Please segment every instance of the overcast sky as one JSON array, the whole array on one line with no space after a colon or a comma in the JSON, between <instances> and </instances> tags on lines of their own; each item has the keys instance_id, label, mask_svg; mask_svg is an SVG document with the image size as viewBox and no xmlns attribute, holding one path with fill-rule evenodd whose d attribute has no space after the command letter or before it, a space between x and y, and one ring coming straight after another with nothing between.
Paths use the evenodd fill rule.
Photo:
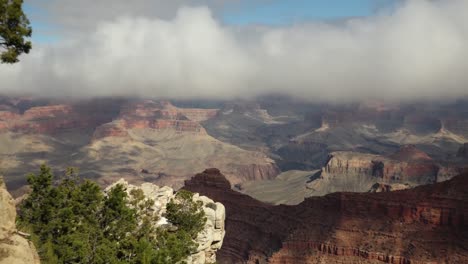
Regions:
<instances>
[{"instance_id":1,"label":"overcast sky","mask_svg":"<svg viewBox=\"0 0 468 264\"><path fill-rule=\"evenodd\" d=\"M427 0L392 1L388 0L325 1L227 0L152 0L131 1L125 0L26 0L28 13L35 29L33 53L21 57L21 63L14 65L0 65L0 93L28 93L47 96L86 96L135 95L147 97L202 98L218 98L249 97L270 93L282 93L312 100L340 101L366 99L419 99L456 98L468 95L468 0L431 1Z\"/></svg>"}]
</instances>

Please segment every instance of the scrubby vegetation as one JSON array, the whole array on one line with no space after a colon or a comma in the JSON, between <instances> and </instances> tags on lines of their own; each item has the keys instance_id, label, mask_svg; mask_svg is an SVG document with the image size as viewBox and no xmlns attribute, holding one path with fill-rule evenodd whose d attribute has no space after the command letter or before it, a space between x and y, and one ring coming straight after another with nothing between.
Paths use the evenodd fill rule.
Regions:
<instances>
[{"instance_id":1,"label":"scrubby vegetation","mask_svg":"<svg viewBox=\"0 0 468 264\"><path fill-rule=\"evenodd\" d=\"M198 245L193 240L199 231L203 228L206 218L200 204L193 202L191 193L186 191L179 192L176 196L167 206L167 219L177 227L170 230L162 228L155 228L154 223L158 220L151 211L153 201L145 199L142 190L134 190L128 195L123 185L117 185L105 195L96 183L88 180L83 181L78 178L76 169L68 169L65 177L54 184L54 177L50 168L44 165L40 169L39 175L32 174L28 176L28 182L32 190L31 194L21 203L17 222L21 230L31 233L33 241L38 249L42 263L139 263L143 264L162 263L182 263Z\"/></svg>"}]
</instances>

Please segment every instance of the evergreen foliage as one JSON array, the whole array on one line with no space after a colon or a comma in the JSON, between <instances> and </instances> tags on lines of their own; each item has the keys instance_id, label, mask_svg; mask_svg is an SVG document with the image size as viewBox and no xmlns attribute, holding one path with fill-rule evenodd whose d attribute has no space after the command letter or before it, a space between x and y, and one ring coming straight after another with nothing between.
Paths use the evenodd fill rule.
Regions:
<instances>
[{"instance_id":1,"label":"evergreen foliage","mask_svg":"<svg viewBox=\"0 0 468 264\"><path fill-rule=\"evenodd\" d=\"M105 196L96 183L88 180L81 181L77 175L77 170L73 168L68 169L65 177L54 184L54 177L49 167L42 165L37 175L31 173L28 177L28 182L33 192L21 203L18 218L18 226L24 231L32 234L32 239L38 249L42 263L112 263L165 264L182 263L199 246L192 240L204 226L206 218L200 204L193 202L191 193L186 191L181 192L167 206L167 219L177 227L177 231L172 231L154 227L154 223L158 220L152 211L151 207L154 201L145 198L142 190L132 190L129 196L123 185L116 185Z\"/></svg>"},{"instance_id":2,"label":"evergreen foliage","mask_svg":"<svg viewBox=\"0 0 468 264\"><path fill-rule=\"evenodd\" d=\"M23 0L0 0L0 61L3 63L14 63L18 62L18 57L23 53L29 53L32 46L30 41L25 40L25 38L31 37L32 31L29 20L27 18L22 9Z\"/></svg>"},{"instance_id":3,"label":"evergreen foliage","mask_svg":"<svg viewBox=\"0 0 468 264\"><path fill-rule=\"evenodd\" d=\"M202 230L206 221L205 215L202 209L202 202L200 201L196 203L192 201L193 193L185 190L181 190L176 194L176 198L171 201L167 206L167 211L166 216L169 221L173 223L186 232L193 238Z\"/></svg>"}]
</instances>

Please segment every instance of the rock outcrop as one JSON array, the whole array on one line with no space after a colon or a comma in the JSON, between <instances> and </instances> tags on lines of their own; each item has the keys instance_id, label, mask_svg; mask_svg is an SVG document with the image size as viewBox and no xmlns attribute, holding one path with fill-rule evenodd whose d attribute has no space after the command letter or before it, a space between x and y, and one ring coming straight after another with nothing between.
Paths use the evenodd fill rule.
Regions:
<instances>
[{"instance_id":1,"label":"rock outcrop","mask_svg":"<svg viewBox=\"0 0 468 264\"><path fill-rule=\"evenodd\" d=\"M312 180L307 184L307 188L313 191L313 195L324 195L329 193L342 191L359 192L366 192L373 189L375 184L385 186L391 186L395 187L399 184L409 185L407 187L433 183L439 181L447 180L460 173L456 170L457 166L450 166L450 169L443 169L444 166L437 163L433 160L425 153L419 150L414 146L408 146L402 146L398 151L391 155L387 156L344 151L334 152L330 154L328 163L323 167L320 177Z\"/></svg>"},{"instance_id":2,"label":"rock outcrop","mask_svg":"<svg viewBox=\"0 0 468 264\"><path fill-rule=\"evenodd\" d=\"M187 263L192 264L216 263L216 252L221 248L225 234L225 208L223 204L216 202L205 196L200 196L199 194L195 194L192 199L196 202L201 202L203 205L203 209L207 218L204 228L198 235L195 241L199 245L196 251L187 259ZM149 183L144 183L139 186L132 185L122 179L107 187L105 191L109 190L118 184L124 185L130 197L132 190L141 189L145 195L145 199L152 199L154 202L151 208L154 215L161 219L154 226L160 226L170 224L164 216L166 209L166 205L174 198L176 194L172 188L166 186L162 187Z\"/></svg>"},{"instance_id":3,"label":"rock outcrop","mask_svg":"<svg viewBox=\"0 0 468 264\"><path fill-rule=\"evenodd\" d=\"M16 212L15 203L13 199L6 189L2 177L0 177L0 263L3 264L40 264L39 257L33 244L33 243L18 233L15 222L16 220Z\"/></svg>"},{"instance_id":4,"label":"rock outcrop","mask_svg":"<svg viewBox=\"0 0 468 264\"><path fill-rule=\"evenodd\" d=\"M379 155L366 154L354 152L335 152L331 154L329 162L323 169L323 177L338 177L341 175L365 175L386 182L411 182L423 184L432 183L436 181L439 167L429 156L423 152L418 150L413 146L403 146L399 151L387 157Z\"/></svg>"},{"instance_id":5,"label":"rock outcrop","mask_svg":"<svg viewBox=\"0 0 468 264\"><path fill-rule=\"evenodd\" d=\"M308 198L297 206L271 206L229 189L230 184L218 170L212 169L196 175L185 183L185 189L200 193L223 203L226 207L226 234L223 247L217 254L220 263L283 263L437 263L464 263L468 261L468 192L466 188L468 181L468 175L457 176L448 181L395 192L371 193L336 193L321 197Z\"/></svg>"},{"instance_id":6,"label":"rock outcrop","mask_svg":"<svg viewBox=\"0 0 468 264\"><path fill-rule=\"evenodd\" d=\"M280 248L282 239L283 241L289 232L291 227L286 223L290 217L286 215L277 215L273 206L262 203L246 195L231 190L231 184L219 170L212 168L196 175L190 180L186 181L183 189L199 193L207 196L217 201L221 201L226 208L226 235L224 240L222 249L217 253L217 257L220 263L244 263L253 255L259 254L265 257L265 252L273 252Z\"/></svg>"}]
</instances>

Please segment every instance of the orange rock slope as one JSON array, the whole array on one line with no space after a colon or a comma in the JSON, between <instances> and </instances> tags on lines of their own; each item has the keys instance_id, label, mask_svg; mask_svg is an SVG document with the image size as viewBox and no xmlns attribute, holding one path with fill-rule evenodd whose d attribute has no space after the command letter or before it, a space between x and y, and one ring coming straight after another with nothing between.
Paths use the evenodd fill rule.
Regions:
<instances>
[{"instance_id":1,"label":"orange rock slope","mask_svg":"<svg viewBox=\"0 0 468 264\"><path fill-rule=\"evenodd\" d=\"M308 198L297 206L274 206L262 203L250 197L231 190L229 183L217 169L211 169L198 174L185 183L185 188L220 201L226 206L226 235L222 250L217 254L221 263L346 263L468 263L468 174L458 176L448 181L401 191L382 193L336 193L321 197Z\"/></svg>"}]
</instances>

